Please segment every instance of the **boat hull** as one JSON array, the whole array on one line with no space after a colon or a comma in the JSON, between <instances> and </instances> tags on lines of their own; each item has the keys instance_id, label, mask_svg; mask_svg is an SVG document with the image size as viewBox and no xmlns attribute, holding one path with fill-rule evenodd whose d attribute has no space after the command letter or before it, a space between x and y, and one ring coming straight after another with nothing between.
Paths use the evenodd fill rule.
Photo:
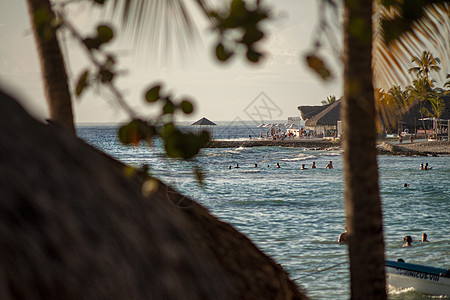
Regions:
<instances>
[{"instance_id":1,"label":"boat hull","mask_svg":"<svg viewBox=\"0 0 450 300\"><path fill-rule=\"evenodd\" d=\"M401 288L414 288L414 290L427 294L436 295L441 295L450 296L450 282L449 271L445 269L436 268L402 262L386 261L386 268L387 280L390 285Z\"/></svg>"}]
</instances>

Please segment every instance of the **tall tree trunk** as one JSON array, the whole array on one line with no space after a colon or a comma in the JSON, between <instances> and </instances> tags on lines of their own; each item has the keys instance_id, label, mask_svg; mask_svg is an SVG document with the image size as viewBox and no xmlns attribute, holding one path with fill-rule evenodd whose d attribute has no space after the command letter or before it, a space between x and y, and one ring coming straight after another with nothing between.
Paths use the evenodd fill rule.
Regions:
<instances>
[{"instance_id":1,"label":"tall tree trunk","mask_svg":"<svg viewBox=\"0 0 450 300\"><path fill-rule=\"evenodd\" d=\"M384 249L381 204L379 193L376 144L375 106L371 64L372 52L372 0L345 0L344 34L344 100L342 110L344 130L344 161L345 183L345 200L347 223L349 230L349 238L348 242L350 259L351 285L351 299L386 299Z\"/></svg>"},{"instance_id":2,"label":"tall tree trunk","mask_svg":"<svg viewBox=\"0 0 450 300\"><path fill-rule=\"evenodd\" d=\"M75 133L72 109L71 97L68 84L68 80L66 72L63 58L56 34L56 28L50 24L55 17L49 0L27 0L28 9L39 56L45 92L50 115L50 120L66 128Z\"/></svg>"}]
</instances>

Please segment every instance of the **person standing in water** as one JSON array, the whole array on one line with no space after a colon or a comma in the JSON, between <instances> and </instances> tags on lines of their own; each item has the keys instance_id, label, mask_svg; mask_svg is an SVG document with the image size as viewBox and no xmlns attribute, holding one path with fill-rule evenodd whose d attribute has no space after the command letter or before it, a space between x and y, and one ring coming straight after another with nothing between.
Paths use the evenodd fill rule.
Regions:
<instances>
[{"instance_id":1,"label":"person standing in water","mask_svg":"<svg viewBox=\"0 0 450 300\"><path fill-rule=\"evenodd\" d=\"M429 242L427 239L427 235L428 234L424 233L422 235L422 242Z\"/></svg>"},{"instance_id":2,"label":"person standing in water","mask_svg":"<svg viewBox=\"0 0 450 300\"><path fill-rule=\"evenodd\" d=\"M345 226L345 232L340 234L338 238L338 242L341 243L347 243L347 226Z\"/></svg>"},{"instance_id":3,"label":"person standing in water","mask_svg":"<svg viewBox=\"0 0 450 300\"><path fill-rule=\"evenodd\" d=\"M412 243L413 241L411 236L405 236L403 240L404 242L405 240L405 245L404 243L403 247L408 247L412 246Z\"/></svg>"},{"instance_id":4,"label":"person standing in water","mask_svg":"<svg viewBox=\"0 0 450 300\"><path fill-rule=\"evenodd\" d=\"M325 167L328 169L333 169L332 161L330 161L328 165Z\"/></svg>"},{"instance_id":5,"label":"person standing in water","mask_svg":"<svg viewBox=\"0 0 450 300\"><path fill-rule=\"evenodd\" d=\"M311 168L314 169L316 168L316 166L315 162L313 162Z\"/></svg>"}]
</instances>

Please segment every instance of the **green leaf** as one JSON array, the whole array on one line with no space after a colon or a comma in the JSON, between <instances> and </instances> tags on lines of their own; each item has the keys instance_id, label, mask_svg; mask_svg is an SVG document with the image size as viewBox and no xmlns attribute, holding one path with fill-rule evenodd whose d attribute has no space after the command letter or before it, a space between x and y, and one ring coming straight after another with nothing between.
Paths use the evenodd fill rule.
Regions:
<instances>
[{"instance_id":1,"label":"green leaf","mask_svg":"<svg viewBox=\"0 0 450 300\"><path fill-rule=\"evenodd\" d=\"M250 62L257 63L260 59L262 56L262 54L253 50L249 49L247 52L247 58Z\"/></svg>"},{"instance_id":2,"label":"green leaf","mask_svg":"<svg viewBox=\"0 0 450 300\"><path fill-rule=\"evenodd\" d=\"M216 48L216 56L220 61L225 62L233 55L233 52L231 51L226 50L223 44L221 43L219 43Z\"/></svg>"},{"instance_id":3,"label":"green leaf","mask_svg":"<svg viewBox=\"0 0 450 300\"><path fill-rule=\"evenodd\" d=\"M161 98L160 93L161 85L157 85L151 88L146 92L145 97L146 101L152 103L157 101Z\"/></svg>"},{"instance_id":4,"label":"green leaf","mask_svg":"<svg viewBox=\"0 0 450 300\"><path fill-rule=\"evenodd\" d=\"M191 114L193 111L193 106L191 102L187 100L183 100L180 105L182 111L186 114Z\"/></svg>"},{"instance_id":5,"label":"green leaf","mask_svg":"<svg viewBox=\"0 0 450 300\"><path fill-rule=\"evenodd\" d=\"M114 78L115 74L111 71L107 69L104 69L100 71L99 75L101 82L106 83L111 82Z\"/></svg>"},{"instance_id":6,"label":"green leaf","mask_svg":"<svg viewBox=\"0 0 450 300\"><path fill-rule=\"evenodd\" d=\"M305 57L306 60L309 67L310 68L318 74L324 81L331 79L333 77L331 72L328 67L322 59L314 54L310 54Z\"/></svg>"},{"instance_id":7,"label":"green leaf","mask_svg":"<svg viewBox=\"0 0 450 300\"><path fill-rule=\"evenodd\" d=\"M96 38L87 38L83 40L83 41L87 48L92 49L99 49L101 42Z\"/></svg>"},{"instance_id":8,"label":"green leaf","mask_svg":"<svg viewBox=\"0 0 450 300\"><path fill-rule=\"evenodd\" d=\"M244 35L242 41L245 44L249 46L247 47L251 47L251 45L262 39L264 37L264 33L256 28L249 28Z\"/></svg>"},{"instance_id":9,"label":"green leaf","mask_svg":"<svg viewBox=\"0 0 450 300\"><path fill-rule=\"evenodd\" d=\"M172 114L174 113L175 109L173 102L169 100L166 100L166 102L164 106L163 107L163 114Z\"/></svg>"},{"instance_id":10,"label":"green leaf","mask_svg":"<svg viewBox=\"0 0 450 300\"><path fill-rule=\"evenodd\" d=\"M112 40L114 36L113 30L108 26L106 25L101 25L97 27L97 39L102 43L100 44L106 43Z\"/></svg>"},{"instance_id":11,"label":"green leaf","mask_svg":"<svg viewBox=\"0 0 450 300\"><path fill-rule=\"evenodd\" d=\"M77 83L76 90L76 96L79 97L82 93L86 87L88 87L89 84L87 80L89 73L88 69L87 71L86 69L80 76Z\"/></svg>"},{"instance_id":12,"label":"green leaf","mask_svg":"<svg viewBox=\"0 0 450 300\"><path fill-rule=\"evenodd\" d=\"M120 141L124 144L129 145L129 144L137 146L142 138L139 132L139 120L134 120L130 122L130 123L120 127L118 132L119 138Z\"/></svg>"}]
</instances>

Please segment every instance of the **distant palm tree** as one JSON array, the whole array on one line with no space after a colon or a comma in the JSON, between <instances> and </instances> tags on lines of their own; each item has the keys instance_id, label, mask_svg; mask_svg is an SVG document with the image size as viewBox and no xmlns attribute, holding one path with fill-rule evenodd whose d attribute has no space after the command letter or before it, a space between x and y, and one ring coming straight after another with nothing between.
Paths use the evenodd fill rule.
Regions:
<instances>
[{"instance_id":1,"label":"distant palm tree","mask_svg":"<svg viewBox=\"0 0 450 300\"><path fill-rule=\"evenodd\" d=\"M331 96L328 96L326 100L322 100L321 103L323 105L328 105L334 103L336 100L336 96L329 95Z\"/></svg>"},{"instance_id":2,"label":"distant palm tree","mask_svg":"<svg viewBox=\"0 0 450 300\"><path fill-rule=\"evenodd\" d=\"M439 58L433 56L429 51L425 50L419 58L419 56L415 56L413 57L411 62L416 64L417 65L413 67L409 69L408 68L408 73L415 73L418 78L420 77L424 77L428 80L427 81L431 83L430 79L429 74L432 71L439 72L441 68L437 65L441 62Z\"/></svg>"},{"instance_id":3,"label":"distant palm tree","mask_svg":"<svg viewBox=\"0 0 450 300\"><path fill-rule=\"evenodd\" d=\"M426 129L424 120L425 106L427 102L434 97L436 97L436 94L426 77L421 77L414 80L411 86L407 86L406 90L408 94L410 101L415 103L419 102L419 109L421 116L423 128L426 133Z\"/></svg>"}]
</instances>

